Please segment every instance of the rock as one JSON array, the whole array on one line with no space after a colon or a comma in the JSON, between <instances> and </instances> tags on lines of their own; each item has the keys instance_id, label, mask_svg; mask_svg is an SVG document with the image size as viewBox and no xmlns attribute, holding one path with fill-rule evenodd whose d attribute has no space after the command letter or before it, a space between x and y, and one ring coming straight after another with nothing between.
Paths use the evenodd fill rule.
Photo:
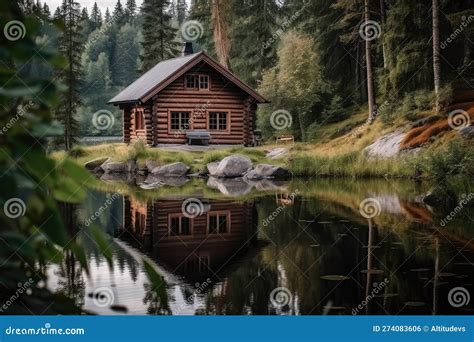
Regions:
<instances>
[{"instance_id":1,"label":"rock","mask_svg":"<svg viewBox=\"0 0 474 342\"><path fill-rule=\"evenodd\" d=\"M220 162L212 162L207 164L206 169L207 172L204 173L207 173L209 175L215 175L216 173Z\"/></svg>"},{"instance_id":2,"label":"rock","mask_svg":"<svg viewBox=\"0 0 474 342\"><path fill-rule=\"evenodd\" d=\"M155 161L151 160L147 160L145 163L146 167L148 171L148 173L152 173L151 172L154 168L158 167L158 165Z\"/></svg>"},{"instance_id":3,"label":"rock","mask_svg":"<svg viewBox=\"0 0 474 342\"><path fill-rule=\"evenodd\" d=\"M286 169L282 167L268 164L257 164L253 169L246 173L245 178L250 179L256 180L261 179L273 179L282 180L287 179L292 177L291 172Z\"/></svg>"},{"instance_id":4,"label":"rock","mask_svg":"<svg viewBox=\"0 0 474 342\"><path fill-rule=\"evenodd\" d=\"M287 155L289 151L287 148L275 148L267 152L266 157L266 158L273 159L281 158Z\"/></svg>"},{"instance_id":5,"label":"rock","mask_svg":"<svg viewBox=\"0 0 474 342\"><path fill-rule=\"evenodd\" d=\"M411 124L411 127L414 128L426 125L426 124L434 122L440 119L436 116L428 116L428 117L417 120Z\"/></svg>"},{"instance_id":6,"label":"rock","mask_svg":"<svg viewBox=\"0 0 474 342\"><path fill-rule=\"evenodd\" d=\"M254 186L256 190L261 191L278 191L287 192L286 186L286 182L282 181L277 181L265 179L261 180L253 181L248 182Z\"/></svg>"},{"instance_id":7,"label":"rock","mask_svg":"<svg viewBox=\"0 0 474 342\"><path fill-rule=\"evenodd\" d=\"M206 185L210 188L217 189L223 194L230 197L241 196L247 194L252 190L252 186L246 182L241 178L217 178L210 176Z\"/></svg>"},{"instance_id":8,"label":"rock","mask_svg":"<svg viewBox=\"0 0 474 342\"><path fill-rule=\"evenodd\" d=\"M176 162L174 163L173 163L153 168L150 173L155 176L161 175L162 176L167 176L178 177L183 176L187 174L189 170L189 167L185 164L181 162Z\"/></svg>"},{"instance_id":9,"label":"rock","mask_svg":"<svg viewBox=\"0 0 474 342\"><path fill-rule=\"evenodd\" d=\"M365 156L369 158L386 159L394 157L399 153L400 149L400 144L406 134L400 131L397 131L392 133L382 136L373 143L365 148L364 148L363 152Z\"/></svg>"},{"instance_id":10,"label":"rock","mask_svg":"<svg viewBox=\"0 0 474 342\"><path fill-rule=\"evenodd\" d=\"M110 158L106 157L101 157L89 161L84 164L84 166L87 170L92 171L97 169L103 164L107 161L110 161Z\"/></svg>"},{"instance_id":11,"label":"rock","mask_svg":"<svg viewBox=\"0 0 474 342\"><path fill-rule=\"evenodd\" d=\"M459 133L463 138L468 139L473 139L474 137L474 126L470 126L463 128L460 131L459 129Z\"/></svg>"},{"instance_id":12,"label":"rock","mask_svg":"<svg viewBox=\"0 0 474 342\"><path fill-rule=\"evenodd\" d=\"M128 160L126 163L126 168L128 173L136 173L136 172L138 168L135 160Z\"/></svg>"},{"instance_id":13,"label":"rock","mask_svg":"<svg viewBox=\"0 0 474 342\"><path fill-rule=\"evenodd\" d=\"M120 162L106 161L99 167L106 173L123 173L127 172L127 163L123 162Z\"/></svg>"},{"instance_id":14,"label":"rock","mask_svg":"<svg viewBox=\"0 0 474 342\"><path fill-rule=\"evenodd\" d=\"M219 162L216 167L216 163L209 163L207 166L210 175L215 177L230 178L242 177L247 171L251 168L252 164L251 160L247 157L242 155L232 155L227 157L226 157Z\"/></svg>"},{"instance_id":15,"label":"rock","mask_svg":"<svg viewBox=\"0 0 474 342\"><path fill-rule=\"evenodd\" d=\"M167 185L172 186L180 186L184 184L189 181L189 178L182 176L178 177L162 176L148 175L144 182L147 185L154 184L158 184L161 186Z\"/></svg>"},{"instance_id":16,"label":"rock","mask_svg":"<svg viewBox=\"0 0 474 342\"><path fill-rule=\"evenodd\" d=\"M454 208L457 204L457 197L455 193L451 189L440 186L431 189L423 198L423 202L431 207L438 208L444 211Z\"/></svg>"}]
</instances>

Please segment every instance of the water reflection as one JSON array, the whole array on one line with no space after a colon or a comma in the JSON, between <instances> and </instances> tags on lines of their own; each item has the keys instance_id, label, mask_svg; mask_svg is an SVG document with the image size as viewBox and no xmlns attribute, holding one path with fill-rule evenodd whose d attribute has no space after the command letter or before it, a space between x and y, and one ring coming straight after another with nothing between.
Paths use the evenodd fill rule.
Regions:
<instances>
[{"instance_id":1,"label":"water reflection","mask_svg":"<svg viewBox=\"0 0 474 342\"><path fill-rule=\"evenodd\" d=\"M71 295L89 311L107 314L290 314L472 314L472 303L454 308L448 301L448 292L456 286L465 287L473 297L474 265L472 218L472 207L461 212L451 226L442 230L434 223L438 214L421 203L418 191L397 191L390 187L374 187L364 184L339 187L335 184L318 183L313 187L296 183L289 186L286 193L279 192L243 200L223 198L199 198L204 205L200 216L187 217L182 210L183 197L162 197L144 200L124 197L118 200L99 217L99 223L114 239L113 271L96 251L85 230L80 232L81 239L89 243L90 277L86 276L76 261L66 257L61 268L51 268L52 277L48 285ZM167 303L162 303L151 292L140 261L144 254L152 260L156 270L167 282ZM111 194L93 192L87 203L74 210L65 211L72 227L96 210ZM367 219L360 213L359 203L366 197L376 198L380 204L381 214ZM290 298L273 298L276 289L285 289ZM103 300L108 289L112 294L110 301ZM305 189L295 198L292 189ZM106 293L97 297L97 288Z\"/></svg>"}]
</instances>

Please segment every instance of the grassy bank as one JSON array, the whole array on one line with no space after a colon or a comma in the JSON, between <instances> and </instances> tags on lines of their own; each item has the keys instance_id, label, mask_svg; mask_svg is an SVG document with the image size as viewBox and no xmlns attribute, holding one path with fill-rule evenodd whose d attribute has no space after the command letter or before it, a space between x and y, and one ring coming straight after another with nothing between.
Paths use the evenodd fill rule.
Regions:
<instances>
[{"instance_id":1,"label":"grassy bank","mask_svg":"<svg viewBox=\"0 0 474 342\"><path fill-rule=\"evenodd\" d=\"M367 159L362 152L364 148L385 134L398 130L406 131L413 122L402 118L393 122L388 126L379 119L369 125L365 124L366 111L363 107L360 111L339 122L327 124L312 129L312 143L299 143L284 146L290 149L288 155L281 159L269 159L265 157L266 151L278 146L270 143L263 146L252 148L239 147L201 152L172 151L158 148L149 148L140 143L129 145L120 143L91 146L78 146L68 153L81 164L96 158L109 157L116 161L124 161L132 159L143 165L148 160L152 160L161 165L173 162L183 162L191 167L192 172L202 171L208 163L220 160L231 154L242 154L247 156L255 163L264 163L285 166L297 177L341 177L364 178L427 178L442 179L453 176L469 178L474 172L474 150L470 141L460 138L456 131L449 129L427 137L422 149L416 154L404 153L393 159L379 160ZM416 118L430 117L430 112L419 112ZM54 156L61 158L66 152L55 152ZM414 127L409 132L419 133L419 127ZM434 132L427 127L427 132Z\"/></svg>"}]
</instances>

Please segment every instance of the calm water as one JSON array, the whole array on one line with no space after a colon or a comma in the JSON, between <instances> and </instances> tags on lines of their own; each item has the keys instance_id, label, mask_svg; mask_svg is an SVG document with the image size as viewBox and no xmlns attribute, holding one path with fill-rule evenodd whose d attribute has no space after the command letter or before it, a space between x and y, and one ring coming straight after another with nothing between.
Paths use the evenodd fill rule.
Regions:
<instances>
[{"instance_id":1,"label":"calm water","mask_svg":"<svg viewBox=\"0 0 474 342\"><path fill-rule=\"evenodd\" d=\"M91 214L103 208L94 223L113 237L113 268L96 250L85 227L78 235L86 243L90 262L90 277L86 275L76 261L67 256L62 266L50 266L48 286L73 296L79 305L94 313L109 314L239 315L258 314L472 314L474 298L474 211L472 206L463 208L444 228L440 223L446 215L422 204L420 197L428 187L412 183L336 181L294 182L269 190L248 193L244 198L229 198L214 192L203 196L204 183L194 184L191 192L185 195L152 195L144 189L131 198L113 193L91 192L86 203L70 210L71 232L76 233ZM154 268L166 281L166 301L158 299L150 289L141 261L144 256L151 260ZM190 198L199 199L198 216L189 218L183 215L182 202ZM375 200L378 205L375 216L360 213L360 203L367 198ZM459 307L454 307L467 295L471 297L470 302ZM463 287L462 294L450 292L455 287Z\"/></svg>"}]
</instances>

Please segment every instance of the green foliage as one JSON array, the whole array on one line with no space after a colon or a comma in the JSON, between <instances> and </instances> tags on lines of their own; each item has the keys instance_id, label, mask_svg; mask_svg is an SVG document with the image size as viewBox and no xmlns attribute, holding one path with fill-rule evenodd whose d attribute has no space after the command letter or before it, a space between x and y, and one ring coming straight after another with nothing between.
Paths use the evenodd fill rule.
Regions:
<instances>
[{"instance_id":1,"label":"green foliage","mask_svg":"<svg viewBox=\"0 0 474 342\"><path fill-rule=\"evenodd\" d=\"M288 32L282 39L278 52L278 60L276 66L264 72L259 91L270 100L271 104L258 112L258 125L266 138L275 133L276 129L272 125L272 114L279 110L284 110L289 112L292 118L292 126L286 128L300 139L305 140L306 127L317 120L323 120L317 113L317 109L322 107L330 86L323 78L319 55L311 48L313 44L311 38L296 32Z\"/></svg>"},{"instance_id":2,"label":"green foliage","mask_svg":"<svg viewBox=\"0 0 474 342\"><path fill-rule=\"evenodd\" d=\"M472 176L474 169L474 150L468 145L458 140L450 142L443 150L434 151L428 154L424 159L420 160L418 167L433 176L438 181L446 180L448 177L457 176L464 177L467 179Z\"/></svg>"},{"instance_id":3,"label":"green foliage","mask_svg":"<svg viewBox=\"0 0 474 342\"><path fill-rule=\"evenodd\" d=\"M170 4L170 0L144 0L142 7L143 19L142 31L143 35L141 62L142 60L141 71L147 71L160 61L178 56L179 51L179 42L176 41L177 30L171 25L171 16L168 12Z\"/></svg>"}]
</instances>

